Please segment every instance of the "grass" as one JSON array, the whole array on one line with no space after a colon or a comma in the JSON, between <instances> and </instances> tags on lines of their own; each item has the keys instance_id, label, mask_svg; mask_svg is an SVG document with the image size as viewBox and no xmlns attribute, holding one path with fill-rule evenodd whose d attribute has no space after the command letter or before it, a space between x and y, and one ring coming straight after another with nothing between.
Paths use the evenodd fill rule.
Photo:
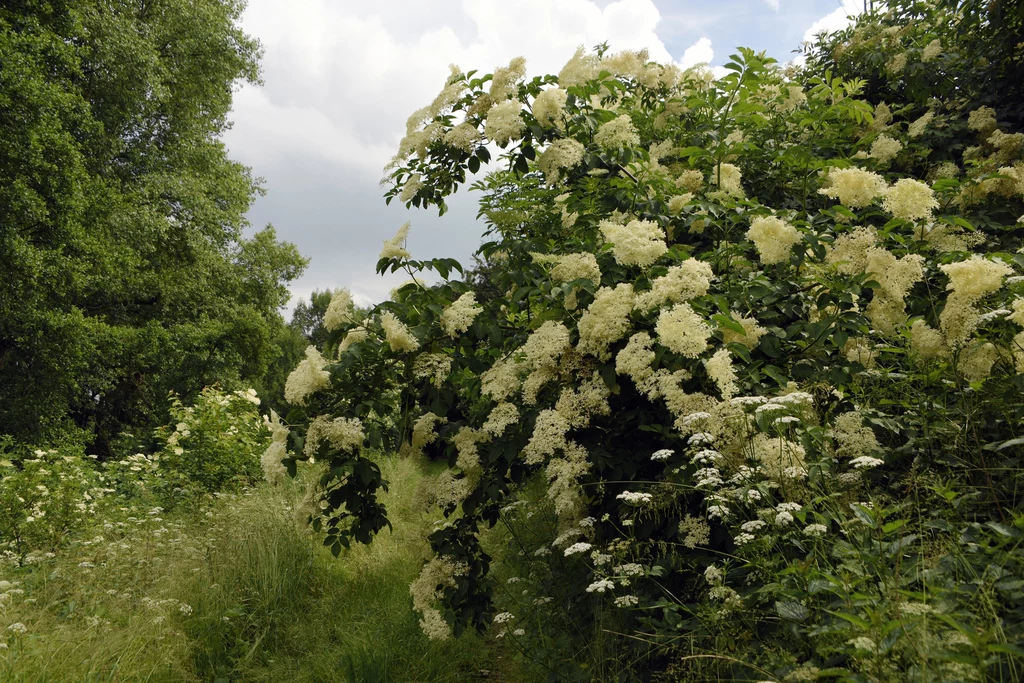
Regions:
<instances>
[{"instance_id":1,"label":"grass","mask_svg":"<svg viewBox=\"0 0 1024 683\"><path fill-rule=\"evenodd\" d=\"M0 680L21 682L66 681L272 681L370 683L377 681L415 682L488 680L521 681L513 656L500 648L500 641L472 634L444 642L430 641L420 632L407 589L429 552L424 538L437 514L425 509L416 493L424 474L419 464L407 459L381 458L379 463L392 488L385 498L395 529L384 532L369 546L356 547L336 559L292 519L291 506L300 494L299 482L279 487L260 486L244 495L223 497L204 513L163 519L157 510L101 525L89 537L76 540L59 556L18 569L0 569L0 579L19 582L17 598L0 613L0 626L23 623L26 633L3 632L8 648L0 651Z\"/></svg>"}]
</instances>

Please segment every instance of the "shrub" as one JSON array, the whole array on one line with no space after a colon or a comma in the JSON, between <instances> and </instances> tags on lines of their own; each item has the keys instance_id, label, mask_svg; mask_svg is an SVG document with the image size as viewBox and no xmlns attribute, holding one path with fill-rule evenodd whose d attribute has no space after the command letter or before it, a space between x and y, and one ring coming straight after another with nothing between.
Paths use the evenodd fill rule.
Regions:
<instances>
[{"instance_id":1,"label":"shrub","mask_svg":"<svg viewBox=\"0 0 1024 683\"><path fill-rule=\"evenodd\" d=\"M741 48L718 80L707 70L655 65L642 53L577 53L558 75L526 79L522 59L483 77L455 70L438 99L416 114L389 170L387 199L445 211L444 198L492 158L486 140L497 143L505 167L481 180L486 296L451 274L463 268L451 259L416 260L405 248L408 223L384 246L377 270L405 270L415 279L357 323L345 294L337 294L332 330L290 376L286 470L308 460L322 472L303 509L336 553L353 539L365 542L388 522L376 493L386 483L362 449L389 446L414 455L430 449L449 463L430 493L448 518L429 537L435 555L413 588L425 631L435 637L488 626L493 618L491 562L479 538L533 475L543 477L557 522L550 571L566 581L577 620L614 607L636 647L635 667L677 679L883 680L1005 677L1020 669L1024 593L1012 573L1019 567L1024 520L1020 496L1024 371L1024 258L1018 252L1024 220L1024 135L971 96L971 84L934 78L924 112L916 94L905 102L872 100L870 92L897 97L942 26L924 3L893 3L905 11L864 18L852 34L876 37L864 59L886 59L889 90L821 68L780 68L764 56ZM444 282L428 289L414 278L422 269L436 270Z\"/></svg>"},{"instance_id":2,"label":"shrub","mask_svg":"<svg viewBox=\"0 0 1024 683\"><path fill-rule=\"evenodd\" d=\"M94 467L79 446L65 446L55 449L35 449L14 443L10 438L0 440L0 553L21 563L29 553L53 552L63 545L69 534L89 523L96 513L101 500L111 491L101 486Z\"/></svg>"},{"instance_id":3,"label":"shrub","mask_svg":"<svg viewBox=\"0 0 1024 683\"><path fill-rule=\"evenodd\" d=\"M215 386L203 388L193 406L184 406L178 396L172 393L170 399L171 424L157 431L164 444L157 458L161 479L161 494L170 500L197 493L211 493L236 490L259 479L259 453L266 447L269 431L258 409L260 401L254 390L227 392Z\"/></svg>"}]
</instances>

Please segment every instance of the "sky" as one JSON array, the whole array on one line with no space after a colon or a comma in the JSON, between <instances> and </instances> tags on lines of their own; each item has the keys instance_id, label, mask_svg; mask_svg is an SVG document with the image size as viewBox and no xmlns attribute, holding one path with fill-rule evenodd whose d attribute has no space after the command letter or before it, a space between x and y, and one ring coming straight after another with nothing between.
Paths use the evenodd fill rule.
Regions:
<instances>
[{"instance_id":1,"label":"sky","mask_svg":"<svg viewBox=\"0 0 1024 683\"><path fill-rule=\"evenodd\" d=\"M820 30L839 30L860 7L859 0L383 0L371 4L342 0L250 0L241 22L244 30L263 44L263 86L244 85L235 93L231 129L223 136L231 157L251 167L266 191L247 213L254 231L272 223L280 239L294 243L311 262L303 276L292 284L288 310L315 290L347 287L361 306L382 301L405 277L376 275L374 268L382 245L407 220L412 222L407 246L415 260L450 256L469 266L484 228L476 219L476 198L466 185L448 200L449 212L439 219L436 209L407 209L397 201L386 207L380 182L383 168L397 150L409 114L431 101L448 78L450 64L487 74L517 56L526 57L528 77L558 72L580 44L589 48L607 40L611 51L647 48L653 60L689 66L701 62L720 67L740 44L786 62L795 57L794 50Z\"/></svg>"}]
</instances>

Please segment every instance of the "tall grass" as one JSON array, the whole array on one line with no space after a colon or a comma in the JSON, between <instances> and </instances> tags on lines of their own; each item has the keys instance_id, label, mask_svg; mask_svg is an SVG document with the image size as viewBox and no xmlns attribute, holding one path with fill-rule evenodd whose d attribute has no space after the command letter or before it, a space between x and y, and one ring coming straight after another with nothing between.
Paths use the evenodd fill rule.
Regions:
<instances>
[{"instance_id":1,"label":"tall grass","mask_svg":"<svg viewBox=\"0 0 1024 683\"><path fill-rule=\"evenodd\" d=\"M26 633L3 632L8 648L0 651L0 681L267 681L326 682L520 680L510 655L499 650L499 642L471 634L446 642L429 641L420 631L408 590L428 552L424 539L436 515L419 504L416 489L424 474L414 461L381 457L380 465L392 488L385 498L395 529L383 532L372 545L355 547L336 560L294 521L291 506L299 494L299 485L262 486L242 496L224 496L205 513L164 521L159 512L98 530L98 538L76 541L65 554L19 569L0 570L0 579L21 581L22 594L0 614L0 628L16 622L26 625Z\"/></svg>"}]
</instances>

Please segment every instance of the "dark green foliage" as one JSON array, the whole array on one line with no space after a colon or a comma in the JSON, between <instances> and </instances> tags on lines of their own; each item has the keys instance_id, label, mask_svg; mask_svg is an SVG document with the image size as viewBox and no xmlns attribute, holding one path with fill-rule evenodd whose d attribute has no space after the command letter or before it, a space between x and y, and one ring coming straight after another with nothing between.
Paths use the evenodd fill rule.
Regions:
<instances>
[{"instance_id":1,"label":"dark green foliage","mask_svg":"<svg viewBox=\"0 0 1024 683\"><path fill-rule=\"evenodd\" d=\"M251 384L262 378L280 352L281 307L289 297L284 284L299 274L306 263L292 245L278 241L271 226L246 238L244 214L260 189L247 168L229 160L218 136L225 130L234 82L258 80L259 45L236 26L243 4L233 1L82 2L18 2L0 9L0 357L0 430L26 441L44 441L66 431L77 431L95 452L106 453L125 425L151 426L162 421L166 394L173 389L187 401L204 386L217 382Z\"/></svg>"}]
</instances>

